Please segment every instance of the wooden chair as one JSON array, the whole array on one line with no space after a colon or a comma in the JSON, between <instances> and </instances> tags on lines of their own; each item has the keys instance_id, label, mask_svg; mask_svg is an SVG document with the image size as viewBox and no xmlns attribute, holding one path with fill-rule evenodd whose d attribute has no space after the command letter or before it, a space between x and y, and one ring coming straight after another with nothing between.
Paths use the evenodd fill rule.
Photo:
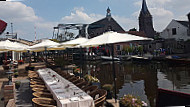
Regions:
<instances>
[{"instance_id":1,"label":"wooden chair","mask_svg":"<svg viewBox=\"0 0 190 107\"><path fill-rule=\"evenodd\" d=\"M96 107L103 107L104 102L106 98L107 92L107 91L103 89L99 89L89 94L94 100L95 106Z\"/></svg>"},{"instance_id":2,"label":"wooden chair","mask_svg":"<svg viewBox=\"0 0 190 107\"><path fill-rule=\"evenodd\" d=\"M30 78L30 80L34 79L38 80L42 80L39 76L37 77Z\"/></svg>"},{"instance_id":3,"label":"wooden chair","mask_svg":"<svg viewBox=\"0 0 190 107\"><path fill-rule=\"evenodd\" d=\"M56 107L56 101L54 99L48 98L33 98L32 101L34 103L34 107Z\"/></svg>"},{"instance_id":4,"label":"wooden chair","mask_svg":"<svg viewBox=\"0 0 190 107\"><path fill-rule=\"evenodd\" d=\"M89 86L83 89L87 94L90 94L94 92L98 89L98 86L94 85L90 85L92 86Z\"/></svg>"},{"instance_id":5,"label":"wooden chair","mask_svg":"<svg viewBox=\"0 0 190 107\"><path fill-rule=\"evenodd\" d=\"M41 91L45 92L49 92L50 91L45 88L39 87L37 88L32 88L32 91L35 92Z\"/></svg>"},{"instance_id":6,"label":"wooden chair","mask_svg":"<svg viewBox=\"0 0 190 107\"><path fill-rule=\"evenodd\" d=\"M81 89L85 89L84 88L89 86L89 85L88 81L84 81L82 82L78 83L75 85Z\"/></svg>"},{"instance_id":7,"label":"wooden chair","mask_svg":"<svg viewBox=\"0 0 190 107\"><path fill-rule=\"evenodd\" d=\"M29 74L38 74L36 73L38 72L34 71L29 70L28 73Z\"/></svg>"},{"instance_id":8,"label":"wooden chair","mask_svg":"<svg viewBox=\"0 0 190 107\"><path fill-rule=\"evenodd\" d=\"M45 83L43 82L34 81L30 81L30 84L33 85L45 85Z\"/></svg>"},{"instance_id":9,"label":"wooden chair","mask_svg":"<svg viewBox=\"0 0 190 107\"><path fill-rule=\"evenodd\" d=\"M68 75L65 77L64 78L68 80L69 79L75 77L75 75Z\"/></svg>"},{"instance_id":10,"label":"wooden chair","mask_svg":"<svg viewBox=\"0 0 190 107\"><path fill-rule=\"evenodd\" d=\"M38 76L40 75L36 74L31 73L33 74L28 74L28 76L30 79L33 78L40 77Z\"/></svg>"},{"instance_id":11,"label":"wooden chair","mask_svg":"<svg viewBox=\"0 0 190 107\"><path fill-rule=\"evenodd\" d=\"M70 76L70 74L63 71L60 73L61 76L65 78L65 77Z\"/></svg>"},{"instance_id":12,"label":"wooden chair","mask_svg":"<svg viewBox=\"0 0 190 107\"><path fill-rule=\"evenodd\" d=\"M34 84L36 85L30 85L31 88L46 88L46 86L44 85L38 85Z\"/></svg>"},{"instance_id":13,"label":"wooden chair","mask_svg":"<svg viewBox=\"0 0 190 107\"><path fill-rule=\"evenodd\" d=\"M82 78L80 79L74 80L72 83L76 85L78 83L80 83L86 81Z\"/></svg>"},{"instance_id":14,"label":"wooden chair","mask_svg":"<svg viewBox=\"0 0 190 107\"><path fill-rule=\"evenodd\" d=\"M71 82L74 81L80 78L74 76L74 77L67 79Z\"/></svg>"},{"instance_id":15,"label":"wooden chair","mask_svg":"<svg viewBox=\"0 0 190 107\"><path fill-rule=\"evenodd\" d=\"M30 82L45 82L41 79L38 79L32 78L31 77Z\"/></svg>"},{"instance_id":16,"label":"wooden chair","mask_svg":"<svg viewBox=\"0 0 190 107\"><path fill-rule=\"evenodd\" d=\"M53 95L50 93L40 91L38 92L34 92L33 95L34 97L39 98L53 98Z\"/></svg>"}]
</instances>

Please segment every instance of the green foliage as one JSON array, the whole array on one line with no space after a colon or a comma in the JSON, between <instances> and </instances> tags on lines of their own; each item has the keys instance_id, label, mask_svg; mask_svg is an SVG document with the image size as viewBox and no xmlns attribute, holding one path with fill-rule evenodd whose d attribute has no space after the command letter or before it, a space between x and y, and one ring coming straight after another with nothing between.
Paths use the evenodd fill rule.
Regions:
<instances>
[{"instance_id":1,"label":"green foliage","mask_svg":"<svg viewBox=\"0 0 190 107\"><path fill-rule=\"evenodd\" d=\"M143 46L138 46L138 50L139 52L143 52Z\"/></svg>"},{"instance_id":2,"label":"green foliage","mask_svg":"<svg viewBox=\"0 0 190 107\"><path fill-rule=\"evenodd\" d=\"M85 80L86 80L91 83L96 82L100 82L98 78L92 76L87 74L87 75L84 76Z\"/></svg>"},{"instance_id":3,"label":"green foliage","mask_svg":"<svg viewBox=\"0 0 190 107\"><path fill-rule=\"evenodd\" d=\"M110 92L113 88L113 85L109 84L105 84L101 87L104 89L108 91L109 90Z\"/></svg>"},{"instance_id":4,"label":"green foliage","mask_svg":"<svg viewBox=\"0 0 190 107\"><path fill-rule=\"evenodd\" d=\"M132 53L134 49L133 47L127 46L125 50L127 53Z\"/></svg>"},{"instance_id":5,"label":"green foliage","mask_svg":"<svg viewBox=\"0 0 190 107\"><path fill-rule=\"evenodd\" d=\"M20 85L22 83L20 81L16 81L15 84L16 85Z\"/></svg>"}]
</instances>

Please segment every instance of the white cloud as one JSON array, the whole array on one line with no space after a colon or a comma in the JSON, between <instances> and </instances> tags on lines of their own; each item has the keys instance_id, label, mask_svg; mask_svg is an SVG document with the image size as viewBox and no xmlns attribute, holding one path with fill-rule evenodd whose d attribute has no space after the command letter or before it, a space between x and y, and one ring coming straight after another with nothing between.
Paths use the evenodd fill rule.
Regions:
<instances>
[{"instance_id":1,"label":"white cloud","mask_svg":"<svg viewBox=\"0 0 190 107\"><path fill-rule=\"evenodd\" d=\"M123 17L116 15L117 16L113 15L113 17L125 31L127 31L132 28L134 28L138 29L138 19L135 18L137 17L129 18Z\"/></svg>"},{"instance_id":2,"label":"white cloud","mask_svg":"<svg viewBox=\"0 0 190 107\"><path fill-rule=\"evenodd\" d=\"M71 13L69 16L64 16L61 20L62 23L82 23L89 24L91 23L99 20L106 17L105 15L97 14L93 13L89 14L85 13L85 11L83 7L79 8L74 8L74 11L72 12ZM137 20L132 19L135 17L131 18L127 18L116 15L112 15L113 18L122 26L124 30L129 30L131 28L135 28L133 27L137 28L138 27L137 24Z\"/></svg>"},{"instance_id":3,"label":"white cloud","mask_svg":"<svg viewBox=\"0 0 190 107\"><path fill-rule=\"evenodd\" d=\"M88 24L93 22L104 17L103 15L97 14L89 14L88 16L87 12L86 14L84 8L82 7L78 8L74 8L73 12L70 12L72 13L68 16L64 16L61 20L61 22L66 23L81 23Z\"/></svg>"},{"instance_id":4,"label":"white cloud","mask_svg":"<svg viewBox=\"0 0 190 107\"><path fill-rule=\"evenodd\" d=\"M167 10L166 10L163 8L150 8L150 12L152 13L154 23L153 21L153 23L156 31L162 31L164 28L165 30L165 28L174 17L174 15L171 11Z\"/></svg>"},{"instance_id":5,"label":"white cloud","mask_svg":"<svg viewBox=\"0 0 190 107\"><path fill-rule=\"evenodd\" d=\"M0 16L7 20L15 21L16 22L20 22L21 20L24 21L28 21L30 22L40 19L40 18L36 16L34 10L32 8L25 5L20 2L2 2L0 3L0 7L1 13L0 11Z\"/></svg>"},{"instance_id":6,"label":"white cloud","mask_svg":"<svg viewBox=\"0 0 190 107\"><path fill-rule=\"evenodd\" d=\"M10 23L14 23L13 24L14 33L15 32L17 33L19 38L27 39L30 40L34 40L34 26L36 26L37 30L36 29L38 39L43 38L50 38L52 37L53 27L57 25L57 23L55 22L48 22L44 20L44 19L40 17L35 15L35 11L31 7L27 6L24 4L20 2L0 2L0 11L1 9L0 15L1 19L8 23L8 24L7 28L5 32L9 32L11 31L10 27Z\"/></svg>"}]
</instances>

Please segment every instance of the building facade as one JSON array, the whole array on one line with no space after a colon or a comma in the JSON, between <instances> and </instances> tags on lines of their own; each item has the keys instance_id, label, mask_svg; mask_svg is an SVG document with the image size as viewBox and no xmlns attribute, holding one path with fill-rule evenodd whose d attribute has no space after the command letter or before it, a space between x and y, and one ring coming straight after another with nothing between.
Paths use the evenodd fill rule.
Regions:
<instances>
[{"instance_id":1,"label":"building facade","mask_svg":"<svg viewBox=\"0 0 190 107\"><path fill-rule=\"evenodd\" d=\"M190 39L189 30L189 23L188 21L184 21L172 20L166 28L160 33L160 37L166 39L175 39L177 41L181 40L185 41L189 39Z\"/></svg>"},{"instance_id":2,"label":"building facade","mask_svg":"<svg viewBox=\"0 0 190 107\"><path fill-rule=\"evenodd\" d=\"M143 0L142 4L142 8L140 12L139 19L139 31L140 31L144 32L146 36L150 38L154 38L154 37L156 33L153 27L152 15L151 15L149 11L145 0Z\"/></svg>"}]
</instances>

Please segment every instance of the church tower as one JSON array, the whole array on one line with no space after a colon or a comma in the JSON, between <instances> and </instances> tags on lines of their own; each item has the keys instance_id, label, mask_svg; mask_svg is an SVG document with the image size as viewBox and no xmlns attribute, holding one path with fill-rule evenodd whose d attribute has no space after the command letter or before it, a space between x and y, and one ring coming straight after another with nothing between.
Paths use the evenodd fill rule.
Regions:
<instances>
[{"instance_id":1,"label":"church tower","mask_svg":"<svg viewBox=\"0 0 190 107\"><path fill-rule=\"evenodd\" d=\"M154 38L155 32L153 26L152 16L149 11L145 0L143 0L142 4L142 8L140 12L139 19L139 31L143 31L146 35L146 36L150 38Z\"/></svg>"}]
</instances>

